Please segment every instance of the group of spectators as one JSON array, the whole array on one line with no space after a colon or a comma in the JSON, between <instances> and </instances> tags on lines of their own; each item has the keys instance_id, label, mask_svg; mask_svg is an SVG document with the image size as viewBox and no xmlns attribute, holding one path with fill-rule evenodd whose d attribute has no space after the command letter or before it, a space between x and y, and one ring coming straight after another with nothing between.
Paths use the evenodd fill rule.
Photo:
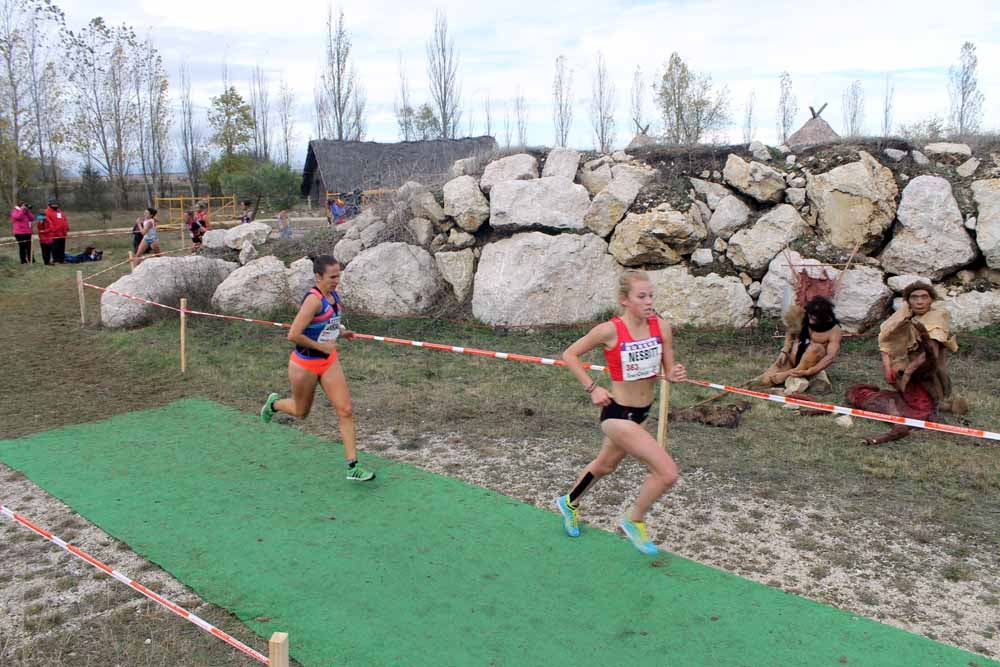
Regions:
<instances>
[{"instance_id":1,"label":"group of spectators","mask_svg":"<svg viewBox=\"0 0 1000 667\"><path fill-rule=\"evenodd\" d=\"M31 204L22 201L10 211L13 233L18 244L20 264L29 264L35 261L32 243L33 234L37 233L44 265L60 264L66 262L65 248L69 230L68 218L56 199L50 198L43 214L36 214Z\"/></svg>"}]
</instances>

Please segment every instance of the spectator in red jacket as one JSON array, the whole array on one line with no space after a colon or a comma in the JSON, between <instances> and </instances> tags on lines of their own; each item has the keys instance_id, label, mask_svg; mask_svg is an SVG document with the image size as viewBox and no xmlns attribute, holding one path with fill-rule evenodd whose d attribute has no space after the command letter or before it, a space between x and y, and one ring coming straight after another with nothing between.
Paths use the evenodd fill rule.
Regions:
<instances>
[{"instance_id":1,"label":"spectator in red jacket","mask_svg":"<svg viewBox=\"0 0 1000 667\"><path fill-rule=\"evenodd\" d=\"M45 223L49 228L52 239L52 262L60 264L65 263L65 253L66 241L69 231L68 221L65 213L59 205L56 199L51 198L45 213Z\"/></svg>"},{"instance_id":2,"label":"spectator in red jacket","mask_svg":"<svg viewBox=\"0 0 1000 667\"><path fill-rule=\"evenodd\" d=\"M48 266L53 264L53 241L54 239L53 226L49 218L47 209L45 216L40 216L37 221L36 228L44 264Z\"/></svg>"},{"instance_id":3,"label":"spectator in red jacket","mask_svg":"<svg viewBox=\"0 0 1000 667\"><path fill-rule=\"evenodd\" d=\"M31 254L32 238L32 226L34 222L34 215L29 204L21 202L11 212L11 220L13 229L13 233L18 243L20 262L22 264L27 264L33 261Z\"/></svg>"}]
</instances>

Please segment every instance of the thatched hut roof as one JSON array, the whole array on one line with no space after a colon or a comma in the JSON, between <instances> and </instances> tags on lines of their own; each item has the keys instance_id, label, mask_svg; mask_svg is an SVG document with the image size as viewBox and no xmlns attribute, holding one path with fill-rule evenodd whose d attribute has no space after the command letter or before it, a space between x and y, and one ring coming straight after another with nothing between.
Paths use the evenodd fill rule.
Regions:
<instances>
[{"instance_id":1,"label":"thatched hut roof","mask_svg":"<svg viewBox=\"0 0 1000 667\"><path fill-rule=\"evenodd\" d=\"M303 173L302 194L308 196L318 177L328 191L348 192L358 188L365 190L398 187L408 180L422 180L446 173L455 160L494 151L498 148L493 137L484 136L471 138L389 143L341 141L333 140L311 140L309 144Z\"/></svg>"},{"instance_id":2,"label":"thatched hut roof","mask_svg":"<svg viewBox=\"0 0 1000 667\"><path fill-rule=\"evenodd\" d=\"M840 141L841 137L833 130L827 122L817 115L805 123L800 129L787 138L785 145L789 148L795 150L805 147L812 146Z\"/></svg>"}]
</instances>

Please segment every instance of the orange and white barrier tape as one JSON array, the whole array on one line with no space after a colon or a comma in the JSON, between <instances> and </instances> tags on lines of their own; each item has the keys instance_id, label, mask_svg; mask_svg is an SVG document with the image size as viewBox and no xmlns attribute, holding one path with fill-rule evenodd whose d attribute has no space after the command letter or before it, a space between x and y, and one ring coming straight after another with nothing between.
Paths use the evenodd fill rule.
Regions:
<instances>
[{"instance_id":1,"label":"orange and white barrier tape","mask_svg":"<svg viewBox=\"0 0 1000 667\"><path fill-rule=\"evenodd\" d=\"M708 382L689 379L685 382L700 386L756 398L830 412L941 432L996 440L1000 440L1000 433L969 427L957 426L873 412L751 390ZM510 353L366 334L354 332L353 338L403 345L420 348L552 366L565 366L564 361L544 357ZM188 314L289 328L289 324L243 317L224 315L199 311L184 310ZM85 282L85 286L109 292L155 306L180 312L180 309L93 285ZM583 368L600 372L606 371L606 366L584 363Z\"/></svg>"},{"instance_id":2,"label":"orange and white barrier tape","mask_svg":"<svg viewBox=\"0 0 1000 667\"><path fill-rule=\"evenodd\" d=\"M210 634L220 639L245 654L266 665L270 665L270 659L199 617L168 600L74 546L68 543L8 508L0 504L0 513L50 541L61 548L137 591L177 615L189 621Z\"/></svg>"},{"instance_id":3,"label":"orange and white barrier tape","mask_svg":"<svg viewBox=\"0 0 1000 667\"><path fill-rule=\"evenodd\" d=\"M384 342L422 348L480 356L545 365L565 366L564 362L560 360L535 356L485 350L411 340L363 334L355 332L354 338ZM605 366L583 363L584 368L594 371L606 371Z\"/></svg>"},{"instance_id":4,"label":"orange and white barrier tape","mask_svg":"<svg viewBox=\"0 0 1000 667\"><path fill-rule=\"evenodd\" d=\"M984 438L994 440L1000 440L1000 433L968 427L957 426L851 408L791 397L788 397L736 387L708 382L689 379L686 382L700 386L756 398L829 412L885 422L911 427L967 436Z\"/></svg>"}]
</instances>

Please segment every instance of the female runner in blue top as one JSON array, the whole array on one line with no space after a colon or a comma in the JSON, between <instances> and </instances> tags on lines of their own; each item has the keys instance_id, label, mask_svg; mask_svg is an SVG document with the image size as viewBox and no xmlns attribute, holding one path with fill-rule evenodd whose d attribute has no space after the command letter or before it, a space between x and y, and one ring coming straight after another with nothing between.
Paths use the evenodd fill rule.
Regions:
<instances>
[{"instance_id":1,"label":"female runner in blue top","mask_svg":"<svg viewBox=\"0 0 1000 667\"><path fill-rule=\"evenodd\" d=\"M577 514L579 500L598 479L615 471L625 456L631 455L648 466L649 472L629 513L621 517L619 524L632 544L643 553L653 555L659 550L647 535L644 519L649 507L677 481L678 469L672 458L641 425L647 417L653 401L655 381L661 373L672 382L686 380L686 371L682 365L674 363L671 329L668 322L657 316L653 307L653 289L646 272L628 269L621 275L618 297L624 312L621 316L598 325L563 352L563 361L589 393L593 404L601 407L600 423L604 436L602 446L596 458L583 469L570 493L557 499L555 504L563 518L564 529L571 538L580 536ZM599 386L583 367L580 357L599 346L603 349L612 383L610 392Z\"/></svg>"},{"instance_id":2,"label":"female runner in blue top","mask_svg":"<svg viewBox=\"0 0 1000 667\"><path fill-rule=\"evenodd\" d=\"M351 400L344 372L338 360L337 342L340 337L349 340L354 334L341 325L341 301L336 291L342 268L333 257L322 255L312 259L316 285L306 294L286 338L296 345L290 356L288 367L289 378L292 389L292 398L280 399L278 393L271 393L260 412L262 421L269 423L277 411L303 420L312 408L317 383L321 385L337 413L347 464L347 479L353 481L369 481L375 478L375 473L362 468L357 461L354 419Z\"/></svg>"}]
</instances>

